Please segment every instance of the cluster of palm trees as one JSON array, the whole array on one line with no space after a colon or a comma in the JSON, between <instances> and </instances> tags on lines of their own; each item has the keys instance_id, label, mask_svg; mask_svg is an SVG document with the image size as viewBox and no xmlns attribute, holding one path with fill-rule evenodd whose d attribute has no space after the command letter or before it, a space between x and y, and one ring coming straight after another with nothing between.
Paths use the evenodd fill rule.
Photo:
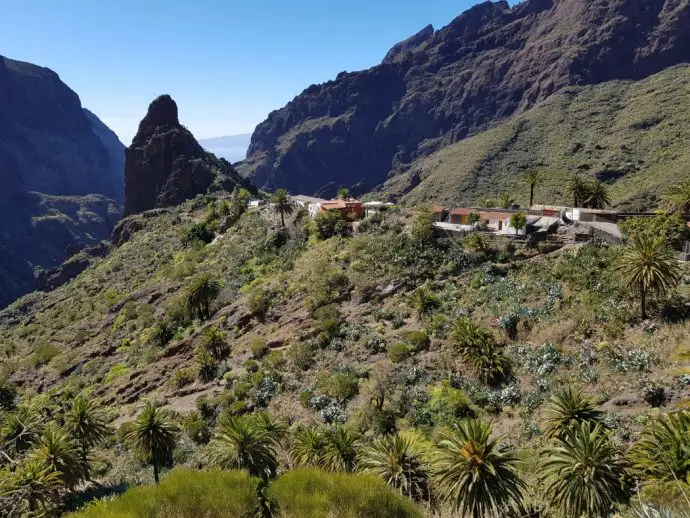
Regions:
<instances>
[{"instance_id":1,"label":"cluster of palm trees","mask_svg":"<svg viewBox=\"0 0 690 518\"><path fill-rule=\"evenodd\" d=\"M35 513L44 504L58 501L61 488L74 488L80 482L91 479L90 462L93 448L103 443L110 435L105 414L91 400L83 396L76 396L70 405L42 412L30 405L6 410L0 435L0 515L11 517L13 512Z\"/></svg>"}]
</instances>

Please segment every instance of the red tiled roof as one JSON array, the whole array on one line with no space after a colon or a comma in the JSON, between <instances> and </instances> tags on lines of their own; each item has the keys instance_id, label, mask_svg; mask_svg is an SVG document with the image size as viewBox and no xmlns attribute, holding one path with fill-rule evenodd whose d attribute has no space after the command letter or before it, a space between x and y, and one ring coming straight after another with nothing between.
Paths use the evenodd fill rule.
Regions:
<instances>
[{"instance_id":1,"label":"red tiled roof","mask_svg":"<svg viewBox=\"0 0 690 518\"><path fill-rule=\"evenodd\" d=\"M329 201L321 203L322 210L339 209L345 209L347 206L344 200L334 200L333 201Z\"/></svg>"},{"instance_id":2,"label":"red tiled roof","mask_svg":"<svg viewBox=\"0 0 690 518\"><path fill-rule=\"evenodd\" d=\"M446 211L446 210L444 207L440 206L433 206L431 209L432 212L438 213Z\"/></svg>"},{"instance_id":3,"label":"red tiled roof","mask_svg":"<svg viewBox=\"0 0 690 518\"><path fill-rule=\"evenodd\" d=\"M485 220L509 220L513 213L507 212L491 212L479 211L480 219Z\"/></svg>"},{"instance_id":4,"label":"red tiled roof","mask_svg":"<svg viewBox=\"0 0 690 518\"><path fill-rule=\"evenodd\" d=\"M454 209L449 213L452 215L469 215L470 213L477 212L476 209L470 208L457 208L459 209Z\"/></svg>"}]
</instances>

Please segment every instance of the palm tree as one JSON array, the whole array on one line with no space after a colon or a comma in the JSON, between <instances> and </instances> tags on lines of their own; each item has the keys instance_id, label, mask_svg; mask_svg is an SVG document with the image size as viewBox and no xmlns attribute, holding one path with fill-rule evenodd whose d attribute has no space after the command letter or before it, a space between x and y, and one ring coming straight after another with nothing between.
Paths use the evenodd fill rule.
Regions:
<instances>
[{"instance_id":1,"label":"palm tree","mask_svg":"<svg viewBox=\"0 0 690 518\"><path fill-rule=\"evenodd\" d=\"M230 348L226 340L226 333L216 326L211 326L205 330L201 343L204 348L217 360L222 360L228 356Z\"/></svg>"},{"instance_id":2,"label":"palm tree","mask_svg":"<svg viewBox=\"0 0 690 518\"><path fill-rule=\"evenodd\" d=\"M288 425L280 419L267 412L258 412L253 415L256 425L263 430L266 435L267 439L274 443L274 447L278 448L282 442L288 435Z\"/></svg>"},{"instance_id":3,"label":"palm tree","mask_svg":"<svg viewBox=\"0 0 690 518\"><path fill-rule=\"evenodd\" d=\"M529 203L529 207L532 207L534 203L534 191L536 186L541 179L541 173L536 169L531 169L524 173L522 178L525 184L529 186L530 190Z\"/></svg>"},{"instance_id":4,"label":"palm tree","mask_svg":"<svg viewBox=\"0 0 690 518\"><path fill-rule=\"evenodd\" d=\"M425 286L420 286L412 292L408 299L408 303L417 313L418 318L422 320L434 309L440 306L440 301L432 291Z\"/></svg>"},{"instance_id":5,"label":"palm tree","mask_svg":"<svg viewBox=\"0 0 690 518\"><path fill-rule=\"evenodd\" d=\"M627 246L623 249L614 265L615 271L619 274L624 285L637 292L640 299L641 318L647 319L646 305L647 297L652 294L661 296L671 292L681 280L682 274L673 250L666 244L662 236L652 236L645 233L641 233L632 237Z\"/></svg>"},{"instance_id":6,"label":"palm tree","mask_svg":"<svg viewBox=\"0 0 690 518\"><path fill-rule=\"evenodd\" d=\"M211 444L211 448L214 454L214 463L223 469L238 469L247 470L251 476L267 478L275 474L278 464L276 458L276 440L263 427L257 419L250 415L234 416L225 415L221 419Z\"/></svg>"},{"instance_id":7,"label":"palm tree","mask_svg":"<svg viewBox=\"0 0 690 518\"><path fill-rule=\"evenodd\" d=\"M65 416L65 426L71 436L76 440L80 447L81 459L84 471L85 477L88 481L90 474L88 458L91 448L103 442L109 434L109 430L105 416L97 406L92 401L80 395L74 401L70 409Z\"/></svg>"},{"instance_id":8,"label":"palm tree","mask_svg":"<svg viewBox=\"0 0 690 518\"><path fill-rule=\"evenodd\" d=\"M510 194L506 192L500 195L497 201L500 208L507 209L511 206L514 200L514 197Z\"/></svg>"},{"instance_id":9,"label":"palm tree","mask_svg":"<svg viewBox=\"0 0 690 518\"><path fill-rule=\"evenodd\" d=\"M284 217L293 213L294 209L287 191L286 189L281 188L276 191L272 199L272 202L276 211L280 214L281 220L281 224L283 227L285 226Z\"/></svg>"},{"instance_id":10,"label":"palm tree","mask_svg":"<svg viewBox=\"0 0 690 518\"><path fill-rule=\"evenodd\" d=\"M518 464L517 458L513 453L503 450L499 440L491 437L491 426L478 420L468 420L463 422L451 433L442 434L435 457L434 468L441 498L452 505L463 516L477 518L506 516L508 508L521 510L522 506L522 490L525 486L515 470Z\"/></svg>"},{"instance_id":11,"label":"palm tree","mask_svg":"<svg viewBox=\"0 0 690 518\"><path fill-rule=\"evenodd\" d=\"M134 422L125 435L125 440L136 450L152 465L155 483L159 484L159 467L170 459L177 440L178 427L174 422L169 412L161 406L151 401L147 401L144 409Z\"/></svg>"},{"instance_id":12,"label":"palm tree","mask_svg":"<svg viewBox=\"0 0 690 518\"><path fill-rule=\"evenodd\" d=\"M353 472L357 464L357 456L359 443L357 435L341 426L327 433L327 443L325 449L323 467L330 471Z\"/></svg>"},{"instance_id":13,"label":"palm tree","mask_svg":"<svg viewBox=\"0 0 690 518\"><path fill-rule=\"evenodd\" d=\"M601 423L605 413L596 409L592 400L578 391L573 391L569 386L553 397L544 415L546 436L551 438L556 437L561 437L582 423L586 422L590 423L594 426Z\"/></svg>"},{"instance_id":14,"label":"palm tree","mask_svg":"<svg viewBox=\"0 0 690 518\"><path fill-rule=\"evenodd\" d=\"M673 212L680 212L686 215L690 210L690 180L688 180L670 188L664 196L663 199L663 203L664 207Z\"/></svg>"},{"instance_id":15,"label":"palm tree","mask_svg":"<svg viewBox=\"0 0 690 518\"><path fill-rule=\"evenodd\" d=\"M454 321L451 332L451 336L463 359L473 367L481 381L490 385L496 385L510 375L511 367L510 361L505 355L503 347L497 343L492 332L476 323L466 316Z\"/></svg>"},{"instance_id":16,"label":"palm tree","mask_svg":"<svg viewBox=\"0 0 690 518\"><path fill-rule=\"evenodd\" d=\"M566 191L573 201L573 207L580 207L583 202L587 199L588 191L588 181L578 173L575 173L569 180L566 185Z\"/></svg>"},{"instance_id":17,"label":"palm tree","mask_svg":"<svg viewBox=\"0 0 690 518\"><path fill-rule=\"evenodd\" d=\"M350 191L348 188L344 187L339 189L337 194L338 198L344 200L348 200L350 197Z\"/></svg>"},{"instance_id":18,"label":"palm tree","mask_svg":"<svg viewBox=\"0 0 690 518\"><path fill-rule=\"evenodd\" d=\"M219 282L209 273L196 277L188 286L186 293L186 300L188 307L195 311L200 320L205 320L210 318L210 304L216 298L220 292L221 287Z\"/></svg>"},{"instance_id":19,"label":"palm tree","mask_svg":"<svg viewBox=\"0 0 690 518\"><path fill-rule=\"evenodd\" d=\"M586 190L586 197L583 202L584 207L592 209L604 209L612 204L608 189L604 183L595 179L588 183Z\"/></svg>"},{"instance_id":20,"label":"palm tree","mask_svg":"<svg viewBox=\"0 0 690 518\"><path fill-rule=\"evenodd\" d=\"M292 460L296 465L303 466L324 467L326 462L326 456L328 444L328 439L325 433L321 428L315 427L301 427L297 432L290 454Z\"/></svg>"},{"instance_id":21,"label":"palm tree","mask_svg":"<svg viewBox=\"0 0 690 518\"><path fill-rule=\"evenodd\" d=\"M543 451L544 460L541 466L542 473L541 478L552 506L560 511L563 516L594 518L603 518L609 516L615 503L625 503L629 497L629 492L625 485L626 464L619 449L610 441L608 432L600 425L594 425L590 422L583 422L569 433L556 437L556 445Z\"/></svg>"},{"instance_id":22,"label":"palm tree","mask_svg":"<svg viewBox=\"0 0 690 518\"><path fill-rule=\"evenodd\" d=\"M415 450L410 440L398 435L379 438L361 451L358 461L360 469L374 474L380 477L390 486L399 490L401 494L413 499L424 500L428 498L429 492L429 483L427 470L424 465L421 458L421 452Z\"/></svg>"},{"instance_id":23,"label":"palm tree","mask_svg":"<svg viewBox=\"0 0 690 518\"><path fill-rule=\"evenodd\" d=\"M634 445L630 455L633 467L648 479L665 480L686 480L690 475L690 411L682 410L659 417L650 422L646 427L639 442Z\"/></svg>"},{"instance_id":24,"label":"palm tree","mask_svg":"<svg viewBox=\"0 0 690 518\"><path fill-rule=\"evenodd\" d=\"M65 433L51 426L46 428L41 436L35 443L35 448L29 455L30 459L40 462L52 471L60 474L60 478L64 485L68 487L73 487L83 478L84 474L83 465L81 461L78 448L75 443L71 441Z\"/></svg>"}]
</instances>

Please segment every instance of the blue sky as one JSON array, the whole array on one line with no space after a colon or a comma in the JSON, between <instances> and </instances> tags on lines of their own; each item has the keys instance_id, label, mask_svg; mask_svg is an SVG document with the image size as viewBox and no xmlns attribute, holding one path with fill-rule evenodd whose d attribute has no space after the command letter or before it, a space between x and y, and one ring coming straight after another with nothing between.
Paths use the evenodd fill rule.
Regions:
<instances>
[{"instance_id":1,"label":"blue sky","mask_svg":"<svg viewBox=\"0 0 690 518\"><path fill-rule=\"evenodd\" d=\"M98 114L128 145L150 101L159 94L170 93L179 104L181 121L200 138L251 132L273 109L280 108L310 84L334 79L338 72L363 69L378 63L393 44L413 34L430 22L438 29L477 1L473 0L351 0L347 2L316 0L3 0L0 22L0 54L52 68L80 96L83 105Z\"/></svg>"}]
</instances>

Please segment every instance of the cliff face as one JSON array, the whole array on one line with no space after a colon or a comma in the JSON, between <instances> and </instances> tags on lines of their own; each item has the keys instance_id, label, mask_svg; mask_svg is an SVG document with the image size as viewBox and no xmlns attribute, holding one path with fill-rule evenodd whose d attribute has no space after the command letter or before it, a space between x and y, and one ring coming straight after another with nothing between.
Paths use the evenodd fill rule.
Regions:
<instances>
[{"instance_id":1,"label":"cliff face","mask_svg":"<svg viewBox=\"0 0 690 518\"><path fill-rule=\"evenodd\" d=\"M0 308L35 287L34 273L62 262L78 248L95 244L109 236L122 211L124 148L115 135L93 114L82 108L79 98L51 69L0 57Z\"/></svg>"},{"instance_id":2,"label":"cliff face","mask_svg":"<svg viewBox=\"0 0 690 518\"><path fill-rule=\"evenodd\" d=\"M310 194L325 191L329 194L340 185L351 185L367 191L384 182L389 175L406 170L413 161L538 104L566 85L594 84L614 79L641 79L670 66L690 61L690 5L683 0L528 0L512 8L504 1L477 5L431 35L428 28L394 47L381 64L363 72L341 73L334 81L312 86L257 127L245 162L239 166L240 173L256 182L259 187L286 187L292 191Z\"/></svg>"},{"instance_id":3,"label":"cliff face","mask_svg":"<svg viewBox=\"0 0 690 518\"><path fill-rule=\"evenodd\" d=\"M83 109L78 96L52 70L27 63L12 60L0 56L0 180L4 181L8 178L21 191L35 191L51 195L84 195L92 193L102 194L119 202L123 201L123 173L124 147L96 116Z\"/></svg>"},{"instance_id":4,"label":"cliff face","mask_svg":"<svg viewBox=\"0 0 690 518\"><path fill-rule=\"evenodd\" d=\"M227 161L217 158L203 149L191 133L179 123L177 104L167 95L163 95L153 101L140 125L131 145L126 151L125 178L125 216L159 207L171 206L215 188L231 190L238 185L254 190L250 182L242 179Z\"/></svg>"}]
</instances>

